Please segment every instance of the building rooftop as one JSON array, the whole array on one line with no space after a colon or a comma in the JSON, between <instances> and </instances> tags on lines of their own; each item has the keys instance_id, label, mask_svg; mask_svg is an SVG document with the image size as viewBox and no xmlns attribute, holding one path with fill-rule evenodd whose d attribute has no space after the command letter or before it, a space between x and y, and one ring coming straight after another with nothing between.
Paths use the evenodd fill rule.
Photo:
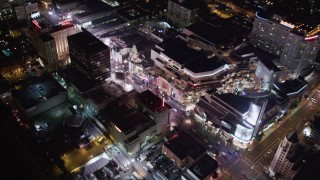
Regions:
<instances>
[{"instance_id":1,"label":"building rooftop","mask_svg":"<svg viewBox=\"0 0 320 180\"><path fill-rule=\"evenodd\" d=\"M231 93L228 93L224 94L215 94L216 98L217 97L224 102L235 109L243 114L244 113L248 111L251 103L251 102L255 100L252 98L241 96L236 95Z\"/></svg>"},{"instance_id":2,"label":"building rooftop","mask_svg":"<svg viewBox=\"0 0 320 180\"><path fill-rule=\"evenodd\" d=\"M250 60L251 58L256 57L260 60L266 60L271 61L277 58L276 57L276 56L269 53L253 46L251 45L245 45L236 50L231 53L231 56L237 59L244 60Z\"/></svg>"},{"instance_id":3,"label":"building rooftop","mask_svg":"<svg viewBox=\"0 0 320 180\"><path fill-rule=\"evenodd\" d=\"M45 33L43 34L42 34L39 36L42 41L45 42L51 41L55 39L49 34Z\"/></svg>"},{"instance_id":4,"label":"building rooftop","mask_svg":"<svg viewBox=\"0 0 320 180\"><path fill-rule=\"evenodd\" d=\"M112 121L115 125L116 127L120 129L123 133L128 134L133 131L139 128L138 127L138 126L142 127L151 122L142 112L134 111L129 112L131 113L119 115L121 114L119 114L115 116L113 116Z\"/></svg>"},{"instance_id":5,"label":"building rooftop","mask_svg":"<svg viewBox=\"0 0 320 180\"><path fill-rule=\"evenodd\" d=\"M141 103L147 107L152 111L155 111L160 112L167 109L171 109L171 106L169 105L156 95L149 90L147 90L143 92L138 94L136 97Z\"/></svg>"},{"instance_id":6,"label":"building rooftop","mask_svg":"<svg viewBox=\"0 0 320 180\"><path fill-rule=\"evenodd\" d=\"M216 173L218 166L218 162L210 156L207 154L206 154L198 160L198 161L188 168L190 171L200 179L204 179L209 175L213 173Z\"/></svg>"},{"instance_id":7,"label":"building rooftop","mask_svg":"<svg viewBox=\"0 0 320 180\"><path fill-rule=\"evenodd\" d=\"M198 73L203 72L212 71L228 63L222 59L220 59L215 56L211 58L208 58L208 53L204 51L199 51L188 47L187 43L181 39L180 38L176 38L172 40L170 40L164 41L164 42L158 45L159 46L163 49L164 49L164 54L165 54L172 59L178 63L182 66L188 69L193 72Z\"/></svg>"},{"instance_id":8,"label":"building rooftop","mask_svg":"<svg viewBox=\"0 0 320 180\"><path fill-rule=\"evenodd\" d=\"M103 50L108 48L108 46L106 45L98 39L85 30L83 29L86 32L79 32L79 33L68 36L68 42L71 41L75 44L79 45L78 47L82 48L83 50L90 54L96 52Z\"/></svg>"},{"instance_id":9,"label":"building rooftop","mask_svg":"<svg viewBox=\"0 0 320 180\"><path fill-rule=\"evenodd\" d=\"M225 25L223 26L219 24L215 25L209 24L202 22L198 22L184 28L190 31L195 35L205 41L209 42L214 45L227 44L232 42L235 36L233 31L231 27L231 25Z\"/></svg>"},{"instance_id":10,"label":"building rooftop","mask_svg":"<svg viewBox=\"0 0 320 180\"><path fill-rule=\"evenodd\" d=\"M50 29L50 33L52 33L60 31L65 29L72 28L74 27L71 21L71 24L61 25L55 26Z\"/></svg>"},{"instance_id":11,"label":"building rooftop","mask_svg":"<svg viewBox=\"0 0 320 180\"><path fill-rule=\"evenodd\" d=\"M294 132L289 133L287 137L288 141L292 142L293 143L298 143L299 141L299 140L298 136L297 131L292 131Z\"/></svg>"},{"instance_id":12,"label":"building rooftop","mask_svg":"<svg viewBox=\"0 0 320 180\"><path fill-rule=\"evenodd\" d=\"M190 136L186 133L183 131L179 131L168 138L168 141L164 143L164 147L165 146L173 153L178 157L181 159L183 159L187 157L188 156L195 160L196 159L206 152L206 148L204 147Z\"/></svg>"},{"instance_id":13,"label":"building rooftop","mask_svg":"<svg viewBox=\"0 0 320 180\"><path fill-rule=\"evenodd\" d=\"M90 79L77 70L71 67L68 67L68 68L60 70L58 73L69 82L70 82L82 93L83 93L99 85L99 82L94 80Z\"/></svg>"},{"instance_id":14,"label":"building rooftop","mask_svg":"<svg viewBox=\"0 0 320 180\"><path fill-rule=\"evenodd\" d=\"M140 8L136 6L130 6L125 8L124 8L120 10L118 10L118 15L124 17L126 20L131 21L139 19L148 15L149 14Z\"/></svg>"},{"instance_id":15,"label":"building rooftop","mask_svg":"<svg viewBox=\"0 0 320 180\"><path fill-rule=\"evenodd\" d=\"M299 79L289 79L282 83L276 82L274 85L275 89L274 89L281 98L287 98L288 96L292 96L298 94L304 90L307 86L307 82L305 80Z\"/></svg>"},{"instance_id":16,"label":"building rooftop","mask_svg":"<svg viewBox=\"0 0 320 180\"><path fill-rule=\"evenodd\" d=\"M57 95L61 92L64 92L65 90L51 75L45 74L45 75L38 77L34 77L28 80L23 84L19 86L15 89L11 91L13 96L14 96L25 109L28 109L47 100L48 99Z\"/></svg>"},{"instance_id":17,"label":"building rooftop","mask_svg":"<svg viewBox=\"0 0 320 180\"><path fill-rule=\"evenodd\" d=\"M263 65L266 66L268 69L269 70L271 71L272 70L275 72L281 71L272 61L271 59L258 59L262 62L261 63L265 64Z\"/></svg>"},{"instance_id":18,"label":"building rooftop","mask_svg":"<svg viewBox=\"0 0 320 180\"><path fill-rule=\"evenodd\" d=\"M198 9L199 7L199 3L197 1L193 0L169 0L176 3L186 8L186 9L193 10Z\"/></svg>"}]
</instances>

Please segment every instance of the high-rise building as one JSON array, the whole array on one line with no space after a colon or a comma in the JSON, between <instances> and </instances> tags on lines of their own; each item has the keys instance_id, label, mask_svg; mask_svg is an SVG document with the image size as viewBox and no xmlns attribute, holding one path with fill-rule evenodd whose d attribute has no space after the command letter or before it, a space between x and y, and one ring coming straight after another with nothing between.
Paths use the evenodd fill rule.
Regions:
<instances>
[{"instance_id":1,"label":"high-rise building","mask_svg":"<svg viewBox=\"0 0 320 180\"><path fill-rule=\"evenodd\" d=\"M94 80L103 81L110 77L110 51L108 46L103 43L98 39L86 31L84 31L67 37L69 46L69 50L71 62L71 65L76 69L81 72L89 78Z\"/></svg>"},{"instance_id":2,"label":"high-rise building","mask_svg":"<svg viewBox=\"0 0 320 180\"><path fill-rule=\"evenodd\" d=\"M49 34L42 34L39 36L38 45L38 52L39 56L45 60L45 64L47 65L47 70L51 71L55 69L57 64L57 56L55 42L54 38Z\"/></svg>"},{"instance_id":3,"label":"high-rise building","mask_svg":"<svg viewBox=\"0 0 320 180\"><path fill-rule=\"evenodd\" d=\"M175 25L180 28L185 27L194 23L197 19L199 7L198 6L198 2L197 2L193 0L169 0L168 3L168 17L171 21Z\"/></svg>"},{"instance_id":4,"label":"high-rise building","mask_svg":"<svg viewBox=\"0 0 320 180\"><path fill-rule=\"evenodd\" d=\"M314 61L319 50L319 35L309 36L308 37L306 31L300 29L295 25L291 23L287 22L280 16L275 15L271 16L267 15L263 13L257 12L251 34L250 35L250 44L255 46L280 57L280 61L283 65L287 66L289 70L293 77L297 77L303 69L307 67L310 63Z\"/></svg>"},{"instance_id":5,"label":"high-rise building","mask_svg":"<svg viewBox=\"0 0 320 180\"><path fill-rule=\"evenodd\" d=\"M296 164L301 158L303 154L303 147L297 143L299 142L297 131L291 133L286 137L282 140L278 148L269 168L269 172L271 177L277 177L283 179L292 179L299 170L301 166L297 166Z\"/></svg>"},{"instance_id":6,"label":"high-rise building","mask_svg":"<svg viewBox=\"0 0 320 180\"><path fill-rule=\"evenodd\" d=\"M61 61L69 57L69 48L68 44L67 37L68 36L75 34L79 32L73 25L70 21L66 21L65 24L61 24L60 26L56 26L51 29L50 32L51 36L55 39L56 46L58 57L59 60Z\"/></svg>"}]
</instances>

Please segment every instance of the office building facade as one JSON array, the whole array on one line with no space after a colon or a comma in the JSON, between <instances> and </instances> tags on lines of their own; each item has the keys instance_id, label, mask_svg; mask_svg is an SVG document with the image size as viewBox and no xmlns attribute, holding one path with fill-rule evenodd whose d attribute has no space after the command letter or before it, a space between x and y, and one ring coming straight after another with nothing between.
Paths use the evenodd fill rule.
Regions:
<instances>
[{"instance_id":1,"label":"office building facade","mask_svg":"<svg viewBox=\"0 0 320 180\"><path fill-rule=\"evenodd\" d=\"M67 37L69 46L69 51L70 55L71 65L86 76L91 79L99 81L103 81L110 77L110 51L108 46L107 46L98 39L86 31L85 32L81 32Z\"/></svg>"}]
</instances>

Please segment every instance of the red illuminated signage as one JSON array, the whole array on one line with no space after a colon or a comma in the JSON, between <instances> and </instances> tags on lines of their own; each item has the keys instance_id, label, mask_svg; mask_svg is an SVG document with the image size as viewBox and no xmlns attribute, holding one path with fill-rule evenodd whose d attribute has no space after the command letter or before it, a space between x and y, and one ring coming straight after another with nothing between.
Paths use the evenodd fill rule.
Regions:
<instances>
[{"instance_id":1,"label":"red illuminated signage","mask_svg":"<svg viewBox=\"0 0 320 180\"><path fill-rule=\"evenodd\" d=\"M59 24L63 26L69 25L73 25L72 24L71 20L63 20L65 21L60 21Z\"/></svg>"},{"instance_id":2,"label":"red illuminated signage","mask_svg":"<svg viewBox=\"0 0 320 180\"><path fill-rule=\"evenodd\" d=\"M40 29L41 29L41 27L38 22L37 20L32 20L32 23L37 27Z\"/></svg>"}]
</instances>

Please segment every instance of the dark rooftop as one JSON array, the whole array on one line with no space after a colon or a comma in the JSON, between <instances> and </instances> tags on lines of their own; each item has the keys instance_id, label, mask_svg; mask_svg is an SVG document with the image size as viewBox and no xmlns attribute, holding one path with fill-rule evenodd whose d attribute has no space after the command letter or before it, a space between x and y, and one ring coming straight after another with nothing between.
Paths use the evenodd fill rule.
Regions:
<instances>
[{"instance_id":1,"label":"dark rooftop","mask_svg":"<svg viewBox=\"0 0 320 180\"><path fill-rule=\"evenodd\" d=\"M171 109L171 106L170 106L160 98L149 90L147 90L143 92L138 94L136 97L141 103L147 107L152 111L155 111L160 112L166 109Z\"/></svg>"},{"instance_id":2,"label":"dark rooftop","mask_svg":"<svg viewBox=\"0 0 320 180\"><path fill-rule=\"evenodd\" d=\"M289 79L284 82L280 84L281 83L276 83L274 84L275 88L275 90L278 94L278 95L282 97L286 97L290 95L294 95L299 93L307 86L307 82L305 80L299 79Z\"/></svg>"},{"instance_id":3,"label":"dark rooftop","mask_svg":"<svg viewBox=\"0 0 320 180\"><path fill-rule=\"evenodd\" d=\"M218 167L218 162L207 154L202 157L195 163L189 168L187 168L200 179L204 179L209 175L216 172Z\"/></svg>"},{"instance_id":4,"label":"dark rooftop","mask_svg":"<svg viewBox=\"0 0 320 180\"><path fill-rule=\"evenodd\" d=\"M267 61L271 61L277 58L275 57L277 56L270 54L270 53L255 47L251 45L245 45L247 46L240 47L240 48L236 50L231 53L231 56L237 58L237 59L241 59L243 60L248 59L248 60L253 57L256 57L261 60Z\"/></svg>"},{"instance_id":5,"label":"dark rooftop","mask_svg":"<svg viewBox=\"0 0 320 180\"><path fill-rule=\"evenodd\" d=\"M212 71L226 64L228 63L222 59L220 59L216 57L208 58L208 54L204 51L198 51L194 49L188 47L187 43L181 39L180 38L176 38L174 39L165 41L159 45L163 50L164 48L164 53L169 57L180 64L184 67L196 73L203 72Z\"/></svg>"},{"instance_id":6,"label":"dark rooftop","mask_svg":"<svg viewBox=\"0 0 320 180\"><path fill-rule=\"evenodd\" d=\"M296 131L292 131L294 132L289 133L287 137L288 141L293 142L291 143L295 143L299 142L298 135Z\"/></svg>"},{"instance_id":7,"label":"dark rooftop","mask_svg":"<svg viewBox=\"0 0 320 180\"><path fill-rule=\"evenodd\" d=\"M46 34L42 34L39 36L41 40L45 42L54 40L54 39L50 34L44 33Z\"/></svg>"},{"instance_id":8,"label":"dark rooftop","mask_svg":"<svg viewBox=\"0 0 320 180\"><path fill-rule=\"evenodd\" d=\"M144 114L142 112L134 111L130 112L130 113L122 115L118 114L117 117L112 119L113 123L117 126L116 127L120 129L123 133L128 134L134 130L139 126L143 126L148 123L150 122L150 120L146 118Z\"/></svg>"},{"instance_id":9,"label":"dark rooftop","mask_svg":"<svg viewBox=\"0 0 320 180\"><path fill-rule=\"evenodd\" d=\"M118 10L118 15L123 17L127 20L131 21L139 19L148 15L149 14L142 9L136 6L129 6L131 7L127 7L120 10Z\"/></svg>"},{"instance_id":10,"label":"dark rooftop","mask_svg":"<svg viewBox=\"0 0 320 180\"><path fill-rule=\"evenodd\" d=\"M262 63L271 71L272 70L275 72L281 71L272 61L271 59L266 60L268 59L259 59L261 62Z\"/></svg>"},{"instance_id":11,"label":"dark rooftop","mask_svg":"<svg viewBox=\"0 0 320 180\"><path fill-rule=\"evenodd\" d=\"M62 30L70 28L74 27L73 26L72 22L71 24L65 25L61 25L55 26L50 29L50 33L52 33Z\"/></svg>"},{"instance_id":12,"label":"dark rooftop","mask_svg":"<svg viewBox=\"0 0 320 180\"><path fill-rule=\"evenodd\" d=\"M228 93L224 94L215 94L215 96L222 100L224 102L238 111L242 113L248 112L251 102L255 100L252 98L241 96L236 95L231 93Z\"/></svg>"},{"instance_id":13,"label":"dark rooftop","mask_svg":"<svg viewBox=\"0 0 320 180\"><path fill-rule=\"evenodd\" d=\"M44 75L39 77L34 77L29 80L28 80L23 84L19 86L15 89L11 91L13 96L20 102L22 106L26 109L30 108L57 95L61 92L65 91L65 90L51 75L47 74Z\"/></svg>"},{"instance_id":14,"label":"dark rooftop","mask_svg":"<svg viewBox=\"0 0 320 180\"><path fill-rule=\"evenodd\" d=\"M197 1L193 0L171 0L171 1L176 3L190 10L194 10L199 8L199 3Z\"/></svg>"},{"instance_id":15,"label":"dark rooftop","mask_svg":"<svg viewBox=\"0 0 320 180\"><path fill-rule=\"evenodd\" d=\"M85 92L99 85L99 82L96 81L92 79L90 79L77 70L71 67L67 67L69 68L63 69L57 73L61 76L67 80L67 81L72 83L81 93Z\"/></svg>"},{"instance_id":16,"label":"dark rooftop","mask_svg":"<svg viewBox=\"0 0 320 180\"><path fill-rule=\"evenodd\" d=\"M85 51L89 53L92 53L100 51L108 48L109 47L88 32L79 32L79 33L69 36L68 37L68 41L69 45L71 40L74 44L80 45L77 47L80 47Z\"/></svg>"},{"instance_id":17,"label":"dark rooftop","mask_svg":"<svg viewBox=\"0 0 320 180\"><path fill-rule=\"evenodd\" d=\"M168 149L178 157L181 159L183 159L189 156L193 159L195 160L196 159L206 152L206 149L199 143L183 131L179 131L167 139L170 139L166 142L164 144Z\"/></svg>"},{"instance_id":18,"label":"dark rooftop","mask_svg":"<svg viewBox=\"0 0 320 180\"><path fill-rule=\"evenodd\" d=\"M232 42L235 36L233 31L232 30L231 25L229 28L228 25L222 26L220 24L216 25L209 24L202 22L198 22L184 28L192 32L194 34L206 41L207 41L213 44L214 45L224 44Z\"/></svg>"}]
</instances>

